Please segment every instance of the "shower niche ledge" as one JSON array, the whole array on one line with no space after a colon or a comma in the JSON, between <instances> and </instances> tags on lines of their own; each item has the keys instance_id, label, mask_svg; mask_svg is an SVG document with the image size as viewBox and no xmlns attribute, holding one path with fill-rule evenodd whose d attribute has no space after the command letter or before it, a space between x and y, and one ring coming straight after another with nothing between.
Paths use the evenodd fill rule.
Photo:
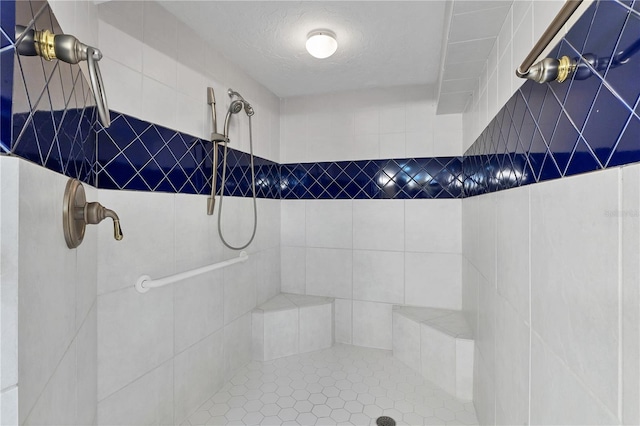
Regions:
<instances>
[{"instance_id":1,"label":"shower niche ledge","mask_svg":"<svg viewBox=\"0 0 640 426\"><path fill-rule=\"evenodd\" d=\"M424 377L436 384L452 395L460 399L471 400L473 396L473 380L474 346L473 333L461 311L423 307L416 307L396 305L393 309L393 356L420 373Z\"/></svg>"},{"instance_id":2,"label":"shower niche ledge","mask_svg":"<svg viewBox=\"0 0 640 426\"><path fill-rule=\"evenodd\" d=\"M333 327L334 298L284 293L280 293L257 307L252 312L252 344L253 360L266 361L287 356L329 348L333 345L334 338Z\"/></svg>"}]
</instances>

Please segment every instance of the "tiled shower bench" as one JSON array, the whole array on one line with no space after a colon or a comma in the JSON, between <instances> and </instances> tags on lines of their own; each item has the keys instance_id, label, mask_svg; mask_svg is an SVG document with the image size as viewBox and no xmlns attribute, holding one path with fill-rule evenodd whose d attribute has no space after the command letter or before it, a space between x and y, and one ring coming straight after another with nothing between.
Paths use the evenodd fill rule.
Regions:
<instances>
[{"instance_id":1,"label":"tiled shower bench","mask_svg":"<svg viewBox=\"0 0 640 426\"><path fill-rule=\"evenodd\" d=\"M473 378L474 346L473 333L461 311L443 309L403 306L393 306L393 355L410 367L414 369L449 393L461 399L471 400L473 396Z\"/></svg>"},{"instance_id":2,"label":"tiled shower bench","mask_svg":"<svg viewBox=\"0 0 640 426\"><path fill-rule=\"evenodd\" d=\"M328 348L333 345L333 298L284 293L280 293L257 307L252 312L252 343L253 359L261 361L266 361L286 356Z\"/></svg>"}]
</instances>

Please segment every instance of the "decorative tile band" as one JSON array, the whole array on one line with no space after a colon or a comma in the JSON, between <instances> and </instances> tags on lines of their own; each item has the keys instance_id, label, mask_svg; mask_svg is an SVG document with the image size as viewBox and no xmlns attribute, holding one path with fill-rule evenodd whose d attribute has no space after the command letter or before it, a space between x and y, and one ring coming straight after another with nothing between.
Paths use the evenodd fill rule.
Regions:
<instances>
[{"instance_id":1,"label":"decorative tile band","mask_svg":"<svg viewBox=\"0 0 640 426\"><path fill-rule=\"evenodd\" d=\"M208 141L125 115L112 112L112 124L107 130L101 126L97 133L98 148L97 167L97 184L99 188L199 194L211 193L213 144ZM252 195L250 157L247 153L228 148L225 195L246 197ZM254 157L254 163L256 186L256 196L262 198L279 198L279 164L259 157ZM217 172L217 192L219 192L222 179L222 161L224 148L218 145L220 162Z\"/></svg>"},{"instance_id":2,"label":"decorative tile band","mask_svg":"<svg viewBox=\"0 0 640 426\"><path fill-rule=\"evenodd\" d=\"M558 57L565 55L576 59L591 53L599 59L594 68L581 58L581 66L589 67L592 75L585 79L578 79L574 76L570 82L540 84L528 81L516 92L465 154L463 164L465 178L464 189L466 197L559 178L640 161L640 56L638 52L640 36L640 1L630 2L604 0L593 3L549 56ZM623 51L633 50L635 45L636 53L620 66L614 66L611 58Z\"/></svg>"},{"instance_id":3,"label":"decorative tile band","mask_svg":"<svg viewBox=\"0 0 640 426\"><path fill-rule=\"evenodd\" d=\"M281 165L261 158L255 158L256 192L261 198L308 199L461 198L639 161L640 155L640 55L633 56L622 66L613 67L608 59L615 53L637 44L640 31L640 2L616 0L595 2L551 54L577 57L590 52L604 59L591 68L594 75L588 79L540 85L528 81L509 100L463 157L349 161ZM210 193L213 146L207 141L113 111L113 125L108 130L95 123L95 110L91 93L78 67L52 61L15 56L12 42L14 22L6 17L15 15L15 1L1 1L0 6L0 67L2 74L0 89L2 112L0 123L0 148L3 152L20 156L59 172L82 180L100 188L205 194ZM252 196L250 155L228 148L225 194L236 196ZM56 30L55 18L49 10L36 23L37 27ZM219 192L222 172L221 166L217 170Z\"/></svg>"},{"instance_id":4,"label":"decorative tile band","mask_svg":"<svg viewBox=\"0 0 640 426\"><path fill-rule=\"evenodd\" d=\"M431 158L352 161L297 164L284 164L281 168L281 198L286 199L412 199L462 198L462 157L435 157Z\"/></svg>"},{"instance_id":5,"label":"decorative tile band","mask_svg":"<svg viewBox=\"0 0 640 426\"><path fill-rule=\"evenodd\" d=\"M12 110L12 100L14 65L14 47L13 43L15 27L15 5L14 1L0 1L0 113L0 152L5 153L10 151L12 139L11 132Z\"/></svg>"}]
</instances>

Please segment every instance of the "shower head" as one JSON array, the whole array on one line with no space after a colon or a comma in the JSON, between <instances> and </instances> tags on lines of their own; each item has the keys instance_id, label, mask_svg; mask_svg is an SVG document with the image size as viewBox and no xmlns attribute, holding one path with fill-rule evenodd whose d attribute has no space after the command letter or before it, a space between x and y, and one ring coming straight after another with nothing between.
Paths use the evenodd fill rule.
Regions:
<instances>
[{"instance_id":1,"label":"shower head","mask_svg":"<svg viewBox=\"0 0 640 426\"><path fill-rule=\"evenodd\" d=\"M233 114L240 112L245 104L244 100L234 100L231 104L229 108L229 112Z\"/></svg>"},{"instance_id":2,"label":"shower head","mask_svg":"<svg viewBox=\"0 0 640 426\"><path fill-rule=\"evenodd\" d=\"M245 100L242 95L232 89L228 89L228 95L232 98L239 98L233 102L237 102L240 101L242 102L244 106L245 112L249 117L254 115L255 113L254 109L253 108L250 103ZM240 111L238 111L233 111L233 113L236 113ZM233 103L232 101L232 105L233 107Z\"/></svg>"}]
</instances>

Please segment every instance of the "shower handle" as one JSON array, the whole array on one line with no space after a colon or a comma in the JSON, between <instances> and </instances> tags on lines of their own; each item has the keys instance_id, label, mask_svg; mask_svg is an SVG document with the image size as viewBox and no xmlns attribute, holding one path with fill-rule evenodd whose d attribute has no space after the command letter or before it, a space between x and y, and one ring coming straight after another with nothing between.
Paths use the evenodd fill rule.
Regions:
<instances>
[{"instance_id":1,"label":"shower handle","mask_svg":"<svg viewBox=\"0 0 640 426\"><path fill-rule=\"evenodd\" d=\"M100 50L82 43L74 36L67 34L54 34L47 30L37 31L21 25L15 25L16 49L19 54L25 56L40 56L47 60L58 59L70 64L75 64L86 60L88 64L90 81L100 121L105 128L110 127L110 117L105 90L98 62L103 57Z\"/></svg>"},{"instance_id":2,"label":"shower handle","mask_svg":"<svg viewBox=\"0 0 640 426\"><path fill-rule=\"evenodd\" d=\"M84 237L87 224L98 224L107 217L113 219L114 233L114 239L118 241L122 240L123 236L118 215L112 210L106 208L97 202L87 203L84 189L81 182L76 179L69 179L66 185L63 202L63 228L65 239L67 246L71 249L78 247L82 242Z\"/></svg>"}]
</instances>

